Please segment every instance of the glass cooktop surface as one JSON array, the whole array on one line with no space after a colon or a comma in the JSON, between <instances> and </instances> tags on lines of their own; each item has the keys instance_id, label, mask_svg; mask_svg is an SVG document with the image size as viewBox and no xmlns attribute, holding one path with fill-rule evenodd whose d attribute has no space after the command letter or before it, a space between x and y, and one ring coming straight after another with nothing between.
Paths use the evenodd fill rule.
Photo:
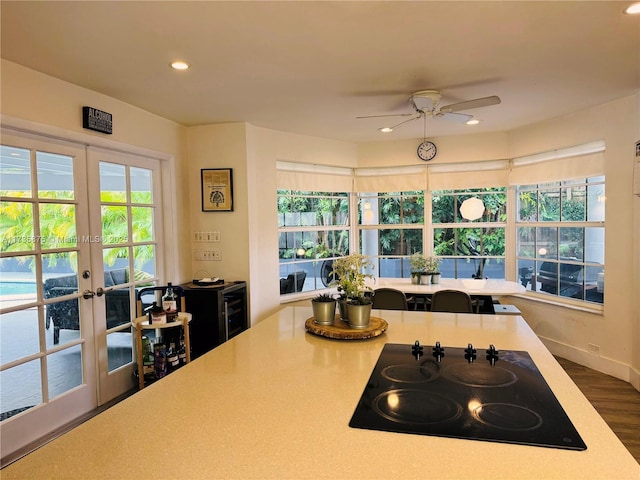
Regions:
<instances>
[{"instance_id":1,"label":"glass cooktop surface","mask_svg":"<svg viewBox=\"0 0 640 480\"><path fill-rule=\"evenodd\" d=\"M528 353L524 351L499 351L492 345L485 349L476 349L470 344L465 348L435 346L422 346L417 341L414 345L386 343L349 424L355 428L529 445L574 450L586 450L585 444Z\"/></svg>"}]
</instances>

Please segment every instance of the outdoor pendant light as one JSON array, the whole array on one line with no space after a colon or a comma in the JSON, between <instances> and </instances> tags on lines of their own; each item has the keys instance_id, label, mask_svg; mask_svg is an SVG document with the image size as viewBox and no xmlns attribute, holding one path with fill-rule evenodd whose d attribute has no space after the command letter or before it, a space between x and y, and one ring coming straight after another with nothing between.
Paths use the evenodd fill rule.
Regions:
<instances>
[{"instance_id":1,"label":"outdoor pendant light","mask_svg":"<svg viewBox=\"0 0 640 480\"><path fill-rule=\"evenodd\" d=\"M473 197L466 200L461 204L460 208L460 212L463 218L472 221L481 218L484 212L485 207L481 199L476 197Z\"/></svg>"}]
</instances>

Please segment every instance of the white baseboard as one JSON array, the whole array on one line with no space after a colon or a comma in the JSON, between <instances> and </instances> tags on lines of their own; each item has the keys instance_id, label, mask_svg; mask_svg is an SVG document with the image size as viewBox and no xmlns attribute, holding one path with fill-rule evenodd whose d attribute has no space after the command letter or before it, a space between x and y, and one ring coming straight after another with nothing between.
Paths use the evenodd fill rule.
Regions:
<instances>
[{"instance_id":1,"label":"white baseboard","mask_svg":"<svg viewBox=\"0 0 640 480\"><path fill-rule=\"evenodd\" d=\"M640 391L640 372L634 370L631 366L609 358L593 354L587 351L578 349L576 347L564 344L551 339L539 336L540 339L552 354L566 359L597 371L603 373L607 374L631 384L636 390Z\"/></svg>"}]
</instances>

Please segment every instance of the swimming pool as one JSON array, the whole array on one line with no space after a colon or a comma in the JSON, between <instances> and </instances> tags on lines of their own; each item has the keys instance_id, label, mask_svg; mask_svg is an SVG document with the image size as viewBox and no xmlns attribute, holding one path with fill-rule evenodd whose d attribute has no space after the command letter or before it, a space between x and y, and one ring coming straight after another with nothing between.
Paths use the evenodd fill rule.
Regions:
<instances>
[{"instance_id":1,"label":"swimming pool","mask_svg":"<svg viewBox=\"0 0 640 480\"><path fill-rule=\"evenodd\" d=\"M22 294L36 294L36 282L27 282L5 281L0 281L0 296Z\"/></svg>"}]
</instances>

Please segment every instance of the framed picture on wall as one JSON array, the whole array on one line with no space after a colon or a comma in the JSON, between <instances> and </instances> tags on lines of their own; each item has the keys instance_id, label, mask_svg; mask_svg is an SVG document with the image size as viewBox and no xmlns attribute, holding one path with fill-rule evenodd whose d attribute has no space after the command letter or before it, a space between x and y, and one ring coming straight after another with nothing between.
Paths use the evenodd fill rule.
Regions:
<instances>
[{"instance_id":1,"label":"framed picture on wall","mask_svg":"<svg viewBox=\"0 0 640 480\"><path fill-rule=\"evenodd\" d=\"M233 211L232 169L228 168L220 169L201 169L202 208L202 212Z\"/></svg>"}]
</instances>

